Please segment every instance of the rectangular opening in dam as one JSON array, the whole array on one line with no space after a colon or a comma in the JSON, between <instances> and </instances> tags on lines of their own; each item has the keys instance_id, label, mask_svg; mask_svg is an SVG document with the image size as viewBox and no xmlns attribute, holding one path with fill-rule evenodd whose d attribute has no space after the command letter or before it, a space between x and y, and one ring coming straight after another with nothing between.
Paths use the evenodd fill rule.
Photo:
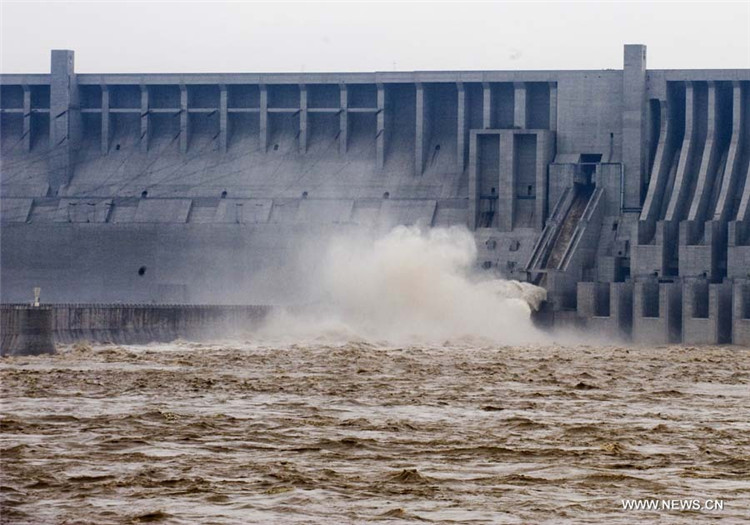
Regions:
<instances>
[{"instance_id":1,"label":"rectangular opening in dam","mask_svg":"<svg viewBox=\"0 0 750 525\"><path fill-rule=\"evenodd\" d=\"M248 154L251 152L259 152L259 139L260 117L258 113L229 113L227 118L228 122L227 127L228 140L227 146L229 150L242 151Z\"/></svg>"},{"instance_id":2,"label":"rectangular opening in dam","mask_svg":"<svg viewBox=\"0 0 750 525\"><path fill-rule=\"evenodd\" d=\"M648 168L646 172L645 189L647 190L650 175L652 171L658 145L661 126L661 102L657 99L651 99L649 102L649 141L648 164Z\"/></svg>"},{"instance_id":3,"label":"rectangular opening in dam","mask_svg":"<svg viewBox=\"0 0 750 525\"><path fill-rule=\"evenodd\" d=\"M479 183L480 204L479 215L479 227L489 228L497 226L497 217L496 210L498 203L500 158L500 137L496 134L482 134L477 136Z\"/></svg>"},{"instance_id":4,"label":"rectangular opening in dam","mask_svg":"<svg viewBox=\"0 0 750 525\"><path fill-rule=\"evenodd\" d=\"M268 85L268 105L269 109L300 109L300 88L296 85Z\"/></svg>"},{"instance_id":5,"label":"rectangular opening in dam","mask_svg":"<svg viewBox=\"0 0 750 525\"><path fill-rule=\"evenodd\" d=\"M227 85L227 104L229 109L239 109L260 108L260 89L258 85Z\"/></svg>"},{"instance_id":6,"label":"rectangular opening in dam","mask_svg":"<svg viewBox=\"0 0 750 525\"><path fill-rule=\"evenodd\" d=\"M102 106L102 91L101 86L93 85L84 85L79 87L79 101L81 109L100 109Z\"/></svg>"},{"instance_id":7,"label":"rectangular opening in dam","mask_svg":"<svg viewBox=\"0 0 750 525\"><path fill-rule=\"evenodd\" d=\"M533 227L536 203L536 175L537 153L537 136L532 134L515 134L513 138L514 152L514 171L515 201L516 211L513 218L513 227Z\"/></svg>"},{"instance_id":8,"label":"rectangular opening in dam","mask_svg":"<svg viewBox=\"0 0 750 525\"><path fill-rule=\"evenodd\" d=\"M545 82L533 82L527 84L527 128L532 129L550 129L550 91L549 84Z\"/></svg>"},{"instance_id":9,"label":"rectangular opening in dam","mask_svg":"<svg viewBox=\"0 0 750 525\"><path fill-rule=\"evenodd\" d=\"M387 84L385 88L385 119L390 132L386 136L386 143L385 168L390 171L405 174L413 174L415 169L415 154L416 104L416 85L400 84Z\"/></svg>"},{"instance_id":10,"label":"rectangular opening in dam","mask_svg":"<svg viewBox=\"0 0 750 525\"><path fill-rule=\"evenodd\" d=\"M310 85L307 87L308 95L308 107L316 109L329 108L338 110L341 103L341 88L335 84L322 84L320 85Z\"/></svg>"},{"instance_id":11,"label":"rectangular opening in dam","mask_svg":"<svg viewBox=\"0 0 750 525\"><path fill-rule=\"evenodd\" d=\"M490 88L491 92L491 106L492 110L491 119L491 127L494 129L510 129L514 127L514 115L515 105L514 84L505 82L503 83L492 83Z\"/></svg>"},{"instance_id":12,"label":"rectangular opening in dam","mask_svg":"<svg viewBox=\"0 0 750 525\"><path fill-rule=\"evenodd\" d=\"M692 317L698 319L707 319L709 316L709 285L707 281L703 283L694 283L691 288L692 296Z\"/></svg>"},{"instance_id":13,"label":"rectangular opening in dam","mask_svg":"<svg viewBox=\"0 0 750 525\"><path fill-rule=\"evenodd\" d=\"M348 107L353 108L377 108L377 86L374 84L349 84L347 87Z\"/></svg>"},{"instance_id":14,"label":"rectangular opening in dam","mask_svg":"<svg viewBox=\"0 0 750 525\"><path fill-rule=\"evenodd\" d=\"M468 129L481 129L484 127L483 122L483 86L479 83L465 83L466 97L467 111Z\"/></svg>"},{"instance_id":15,"label":"rectangular opening in dam","mask_svg":"<svg viewBox=\"0 0 750 525\"><path fill-rule=\"evenodd\" d=\"M139 143L140 133L140 115L137 113L113 113L110 117L110 146L113 151L120 151L132 147ZM152 119L152 133L163 130L158 119ZM179 125L174 132L176 134L179 129ZM170 118L165 115L158 116Z\"/></svg>"},{"instance_id":16,"label":"rectangular opening in dam","mask_svg":"<svg viewBox=\"0 0 750 525\"><path fill-rule=\"evenodd\" d=\"M347 156L351 158L370 159L375 159L376 153L377 115L374 113L350 113L348 117L348 141Z\"/></svg>"},{"instance_id":17,"label":"rectangular opening in dam","mask_svg":"<svg viewBox=\"0 0 750 525\"><path fill-rule=\"evenodd\" d=\"M311 113L308 117L308 132L309 136L308 151L319 151L322 153L332 150L340 135L340 121L339 116L335 113Z\"/></svg>"},{"instance_id":18,"label":"rectangular opening in dam","mask_svg":"<svg viewBox=\"0 0 750 525\"><path fill-rule=\"evenodd\" d=\"M750 285L742 285L739 289L741 296L740 300L741 302L740 313L742 319L750 319Z\"/></svg>"},{"instance_id":19,"label":"rectangular opening in dam","mask_svg":"<svg viewBox=\"0 0 750 525\"><path fill-rule=\"evenodd\" d=\"M187 87L188 103L189 108L214 109L218 108L220 104L220 90L218 85L194 85Z\"/></svg>"},{"instance_id":20,"label":"rectangular opening in dam","mask_svg":"<svg viewBox=\"0 0 750 525\"><path fill-rule=\"evenodd\" d=\"M425 171L430 170L434 171L447 172L455 168L456 162L456 155L458 111L456 103L458 94L456 85L452 83L426 84L428 106L427 111L427 134L425 158Z\"/></svg>"},{"instance_id":21,"label":"rectangular opening in dam","mask_svg":"<svg viewBox=\"0 0 750 525\"><path fill-rule=\"evenodd\" d=\"M660 295L659 284L654 282L655 283L642 283L642 316L646 318L656 318L660 317Z\"/></svg>"},{"instance_id":22,"label":"rectangular opening in dam","mask_svg":"<svg viewBox=\"0 0 750 525\"><path fill-rule=\"evenodd\" d=\"M173 114L166 114L158 113L150 116L150 136L153 148L157 151L162 152L173 150L177 151L178 145L175 139L180 133L180 119ZM122 124L132 130L140 136L140 118L133 114L133 120Z\"/></svg>"},{"instance_id":23,"label":"rectangular opening in dam","mask_svg":"<svg viewBox=\"0 0 750 525\"><path fill-rule=\"evenodd\" d=\"M0 109L22 109L24 102L24 92L22 86L19 85L15 86L10 86L2 85L0 88Z\"/></svg>"},{"instance_id":24,"label":"rectangular opening in dam","mask_svg":"<svg viewBox=\"0 0 750 525\"><path fill-rule=\"evenodd\" d=\"M610 296L611 292L610 283L596 283L600 285L595 287L594 308L594 316L599 317L611 317L610 304Z\"/></svg>"},{"instance_id":25,"label":"rectangular opening in dam","mask_svg":"<svg viewBox=\"0 0 750 525\"><path fill-rule=\"evenodd\" d=\"M102 91L101 86L93 85L85 85L79 87L79 102L82 110L81 117L82 128L81 133L82 141L86 143L86 147L96 151L102 135L102 116L100 112L102 108ZM96 112L88 112L84 113L83 110L96 110Z\"/></svg>"},{"instance_id":26,"label":"rectangular opening in dam","mask_svg":"<svg viewBox=\"0 0 750 525\"><path fill-rule=\"evenodd\" d=\"M287 112L282 113L269 113L268 118L268 131L269 143L268 148L269 152L278 152L278 154L287 154L296 151L300 132L300 125L298 116Z\"/></svg>"},{"instance_id":27,"label":"rectangular opening in dam","mask_svg":"<svg viewBox=\"0 0 750 525\"><path fill-rule=\"evenodd\" d=\"M179 86L171 85L155 85L149 87L149 107L156 109L174 109L179 110L181 106L181 92ZM140 107L141 94L138 86L132 86L133 89L128 89L127 101L131 104L135 103L135 107ZM131 85L126 87L131 88Z\"/></svg>"},{"instance_id":28,"label":"rectangular opening in dam","mask_svg":"<svg viewBox=\"0 0 750 525\"><path fill-rule=\"evenodd\" d=\"M8 150L12 148L13 143L17 144L20 140L23 133L23 115L19 113L17 114L10 114L4 115L0 125L0 136L2 137L3 147L7 144Z\"/></svg>"},{"instance_id":29,"label":"rectangular opening in dam","mask_svg":"<svg viewBox=\"0 0 750 525\"><path fill-rule=\"evenodd\" d=\"M50 85L35 85L30 87L31 105L32 109L50 109Z\"/></svg>"},{"instance_id":30,"label":"rectangular opening in dam","mask_svg":"<svg viewBox=\"0 0 750 525\"><path fill-rule=\"evenodd\" d=\"M111 109L140 109L141 103L141 94L140 87L136 85L125 85L121 86L118 85L109 87L109 104ZM155 105L155 101L152 101L151 107L159 107ZM175 107L179 107L179 100Z\"/></svg>"},{"instance_id":31,"label":"rectangular opening in dam","mask_svg":"<svg viewBox=\"0 0 750 525\"><path fill-rule=\"evenodd\" d=\"M201 112L189 115L188 121L188 125L191 147L198 147L201 152L208 152L217 149L218 145L217 141L220 130L220 120L218 111L211 111L209 112Z\"/></svg>"}]
</instances>

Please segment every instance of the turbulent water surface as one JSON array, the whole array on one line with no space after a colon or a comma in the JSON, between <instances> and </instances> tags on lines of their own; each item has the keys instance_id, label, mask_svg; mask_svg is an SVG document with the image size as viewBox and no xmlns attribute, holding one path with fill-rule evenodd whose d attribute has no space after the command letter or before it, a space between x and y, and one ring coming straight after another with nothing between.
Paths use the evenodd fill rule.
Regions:
<instances>
[{"instance_id":1,"label":"turbulent water surface","mask_svg":"<svg viewBox=\"0 0 750 525\"><path fill-rule=\"evenodd\" d=\"M671 521L693 523L703 518L722 518L734 523L750 519L750 350L741 348L500 346L461 344L396 346L363 343L278 345L174 343L166 345L61 347L59 355L0 360L2 386L1 449L2 521L9 523L119 523L123 522L208 523L352 523L372 520L495 523ZM692 498L725 500L722 512L622 511L623 498Z\"/></svg>"}]
</instances>

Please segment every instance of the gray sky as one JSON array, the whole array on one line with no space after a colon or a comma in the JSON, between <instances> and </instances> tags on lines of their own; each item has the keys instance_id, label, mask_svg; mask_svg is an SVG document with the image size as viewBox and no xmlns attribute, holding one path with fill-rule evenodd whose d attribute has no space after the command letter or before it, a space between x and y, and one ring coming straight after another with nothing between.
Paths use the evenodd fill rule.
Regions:
<instances>
[{"instance_id":1,"label":"gray sky","mask_svg":"<svg viewBox=\"0 0 750 525\"><path fill-rule=\"evenodd\" d=\"M750 2L594 3L384 3L348 3L89 2L16 2L0 0L0 72L49 72L49 49L66 48L75 50L77 72L223 72L447 70L454 69L584 69L622 68L622 44L643 43L648 46L648 68L750 68Z\"/></svg>"}]
</instances>

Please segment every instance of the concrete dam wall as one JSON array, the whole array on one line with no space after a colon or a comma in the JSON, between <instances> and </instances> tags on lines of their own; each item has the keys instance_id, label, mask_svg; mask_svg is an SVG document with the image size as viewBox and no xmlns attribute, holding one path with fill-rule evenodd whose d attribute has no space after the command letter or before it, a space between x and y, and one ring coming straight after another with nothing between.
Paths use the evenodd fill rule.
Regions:
<instances>
[{"instance_id":1,"label":"concrete dam wall","mask_svg":"<svg viewBox=\"0 0 750 525\"><path fill-rule=\"evenodd\" d=\"M79 341L102 342L125 344L142 344L152 342L170 342L181 337L195 339L218 339L245 335L268 315L270 308L265 306L237 306L215 305L207 306L167 305L57 304L31 308L27 305L6 305L0 307L0 324L3 328L1 354L8 354L24 343L17 340L25 336L25 332L48 333L55 343L73 343ZM48 325L41 327L28 321L29 313L41 312L46 314Z\"/></svg>"},{"instance_id":2,"label":"concrete dam wall","mask_svg":"<svg viewBox=\"0 0 750 525\"><path fill-rule=\"evenodd\" d=\"M4 304L28 301L32 287L41 286L46 303L263 304L280 298L267 277L320 235L361 229L386 230L395 225L466 226L476 233L480 267L505 277L542 283L550 293L542 315L550 322L604 327L625 339L748 342L750 258L750 70L647 70L645 46L627 45L622 70L578 71L496 71L264 74L76 74L73 51L52 51L50 74L0 75L0 299ZM291 273L283 281L284 295L293 303L295 283Z\"/></svg>"}]
</instances>

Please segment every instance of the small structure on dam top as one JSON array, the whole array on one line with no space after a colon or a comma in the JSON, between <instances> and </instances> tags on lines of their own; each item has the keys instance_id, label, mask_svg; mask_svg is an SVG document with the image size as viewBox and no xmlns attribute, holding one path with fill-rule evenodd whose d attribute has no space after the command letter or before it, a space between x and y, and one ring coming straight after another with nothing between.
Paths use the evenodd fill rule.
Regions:
<instances>
[{"instance_id":1,"label":"small structure on dam top","mask_svg":"<svg viewBox=\"0 0 750 525\"><path fill-rule=\"evenodd\" d=\"M548 288L545 317L553 323L574 323L637 341L732 342L750 345L750 70L647 70L645 45L626 45L623 69L590 71L472 71L270 74L77 74L72 50L53 50L50 73L0 75L2 264L0 298L5 303L22 302L31 286L44 286L47 300L54 303L259 303L250 285L277 267L312 233L419 223L430 226L465 225L476 233L480 266L510 279L528 280Z\"/></svg>"}]
</instances>

